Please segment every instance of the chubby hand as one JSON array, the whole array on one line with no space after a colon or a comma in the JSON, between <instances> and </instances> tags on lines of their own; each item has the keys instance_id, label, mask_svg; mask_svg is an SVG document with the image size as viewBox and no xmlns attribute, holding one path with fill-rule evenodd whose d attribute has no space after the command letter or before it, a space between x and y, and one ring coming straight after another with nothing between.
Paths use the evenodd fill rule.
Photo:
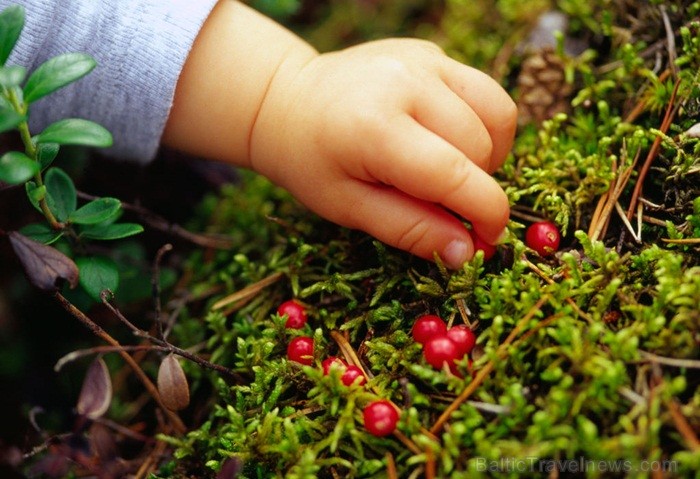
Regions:
<instances>
[{"instance_id":1,"label":"chubby hand","mask_svg":"<svg viewBox=\"0 0 700 479\"><path fill-rule=\"evenodd\" d=\"M287 66L283 63L270 84L253 127L250 139L250 166L282 186L313 211L338 224L365 231L388 244L430 260L436 252L449 267L458 268L474 254L471 233L462 222L468 219L475 233L488 243L497 243L505 229L509 214L508 198L490 174L501 166L511 147L516 126L516 109L512 100L495 81L483 73L448 58L435 44L419 40L396 39L372 42L333 53L312 56L303 65Z\"/></svg>"}]
</instances>

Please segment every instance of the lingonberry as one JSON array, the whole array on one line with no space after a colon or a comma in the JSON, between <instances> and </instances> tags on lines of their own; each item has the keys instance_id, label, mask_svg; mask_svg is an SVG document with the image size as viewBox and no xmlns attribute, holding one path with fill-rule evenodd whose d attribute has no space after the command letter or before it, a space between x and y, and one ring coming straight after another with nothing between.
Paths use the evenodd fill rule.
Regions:
<instances>
[{"instance_id":1,"label":"lingonberry","mask_svg":"<svg viewBox=\"0 0 700 479\"><path fill-rule=\"evenodd\" d=\"M349 386L355 383L362 387L366 382L366 378L363 371L358 366L352 365L348 365L344 373L342 374L341 379L344 385Z\"/></svg>"},{"instance_id":2,"label":"lingonberry","mask_svg":"<svg viewBox=\"0 0 700 479\"><path fill-rule=\"evenodd\" d=\"M327 358L322 361L322 366L323 374L326 375L330 374L331 367L336 367L341 371L345 371L347 367L346 361L338 357L332 356Z\"/></svg>"},{"instance_id":3,"label":"lingonberry","mask_svg":"<svg viewBox=\"0 0 700 479\"><path fill-rule=\"evenodd\" d=\"M277 312L279 316L288 316L284 327L291 329L300 329L307 323L307 315L304 306L294 300L288 300L279 305Z\"/></svg>"},{"instance_id":4,"label":"lingonberry","mask_svg":"<svg viewBox=\"0 0 700 479\"><path fill-rule=\"evenodd\" d=\"M424 345L429 339L438 335L444 335L447 331L447 327L444 321L439 316L427 314L418 318L414 324L412 331L412 335L415 341Z\"/></svg>"},{"instance_id":5,"label":"lingonberry","mask_svg":"<svg viewBox=\"0 0 700 479\"><path fill-rule=\"evenodd\" d=\"M455 360L460 358L458 347L445 333L434 337L427 341L424 345L423 354L427 362L434 367L438 369L441 369L445 363L451 367Z\"/></svg>"},{"instance_id":6,"label":"lingonberry","mask_svg":"<svg viewBox=\"0 0 700 479\"><path fill-rule=\"evenodd\" d=\"M469 353L474 347L476 340L476 336L472 330L468 326L460 324L452 327L447 331L446 336L454 342L458 350L457 356L460 358Z\"/></svg>"},{"instance_id":7,"label":"lingonberry","mask_svg":"<svg viewBox=\"0 0 700 479\"><path fill-rule=\"evenodd\" d=\"M526 231L525 240L528 247L534 250L540 255L544 257L552 255L558 249L560 241L560 233L556 225L548 221L541 221L531 224Z\"/></svg>"},{"instance_id":8,"label":"lingonberry","mask_svg":"<svg viewBox=\"0 0 700 479\"><path fill-rule=\"evenodd\" d=\"M307 365L311 365L313 361L314 343L312 338L304 336L299 336L292 339L289 343L287 349L287 355L290 360Z\"/></svg>"},{"instance_id":9,"label":"lingonberry","mask_svg":"<svg viewBox=\"0 0 700 479\"><path fill-rule=\"evenodd\" d=\"M486 243L485 241L475 234L472 235L474 247L475 252L480 250L483 251L484 261L490 260L494 255L496 251L496 246Z\"/></svg>"},{"instance_id":10,"label":"lingonberry","mask_svg":"<svg viewBox=\"0 0 700 479\"><path fill-rule=\"evenodd\" d=\"M394 432L399 419L399 413L395 407L387 400L376 400L363 409L363 417L365 428L373 435L381 437L386 436Z\"/></svg>"}]
</instances>

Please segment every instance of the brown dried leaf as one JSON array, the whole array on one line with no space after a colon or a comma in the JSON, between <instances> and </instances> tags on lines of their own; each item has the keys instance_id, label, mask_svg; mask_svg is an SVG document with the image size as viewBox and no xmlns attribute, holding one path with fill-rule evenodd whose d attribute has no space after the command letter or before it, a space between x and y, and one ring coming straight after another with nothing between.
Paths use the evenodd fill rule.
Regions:
<instances>
[{"instance_id":1,"label":"brown dried leaf","mask_svg":"<svg viewBox=\"0 0 700 479\"><path fill-rule=\"evenodd\" d=\"M182 368L174 354L170 354L162 360L158 373L157 385L163 404L169 409L173 411L181 410L188 406L190 398L187 379Z\"/></svg>"},{"instance_id":2,"label":"brown dried leaf","mask_svg":"<svg viewBox=\"0 0 700 479\"><path fill-rule=\"evenodd\" d=\"M91 419L95 419L100 417L105 414L109 407L112 396L112 385L110 375L107 366L102 358L97 358L91 365L86 374L82 387L76 408L78 413Z\"/></svg>"},{"instance_id":3,"label":"brown dried leaf","mask_svg":"<svg viewBox=\"0 0 700 479\"><path fill-rule=\"evenodd\" d=\"M74 262L68 257L56 249L33 240L17 232L8 232L8 237L15 252L22 264L31 283L38 288L44 291L52 292L58 289L57 283L61 279L68 281L72 288L78 284L79 271Z\"/></svg>"}]
</instances>

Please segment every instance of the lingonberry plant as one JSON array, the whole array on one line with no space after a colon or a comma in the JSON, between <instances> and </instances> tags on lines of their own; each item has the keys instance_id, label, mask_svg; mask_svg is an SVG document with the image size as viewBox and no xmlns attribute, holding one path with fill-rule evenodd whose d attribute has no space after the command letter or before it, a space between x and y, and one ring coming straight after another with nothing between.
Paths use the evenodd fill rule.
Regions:
<instances>
[{"instance_id":1,"label":"lingonberry plant","mask_svg":"<svg viewBox=\"0 0 700 479\"><path fill-rule=\"evenodd\" d=\"M62 146L69 145L104 148L112 145L112 136L103 126L84 119L69 118L56 121L37 133L31 133L28 122L31 104L86 76L97 65L94 59L83 53L67 53L51 58L29 74L24 67L6 64L20 36L25 22L25 12L21 6L10 6L0 13L2 32L0 36L0 133L16 129L24 147L24 151L5 151L0 158L0 181L9 185L24 186L29 201L44 217L45 222L25 225L18 233L10 234L10 240L29 277L36 286L51 290L55 288L55 282L43 280L37 277L46 274L42 265L58 262L62 265L55 275L74 283L76 279L93 300L99 301L103 290L115 291L119 285L119 273L116 263L106 255L93 254L87 244L89 240L117 240L140 233L144 229L138 224L117 222L122 213L122 204L118 199L107 197L97 198L80 205L74 182L64 170L52 165ZM55 244L61 252L40 246ZM66 251L71 258L63 257Z\"/></svg>"},{"instance_id":2,"label":"lingonberry plant","mask_svg":"<svg viewBox=\"0 0 700 479\"><path fill-rule=\"evenodd\" d=\"M482 251L484 256L484 260L487 261L493 257L496 252L496 246L486 243L482 238L475 234L472 235L475 253L477 251Z\"/></svg>"},{"instance_id":3,"label":"lingonberry plant","mask_svg":"<svg viewBox=\"0 0 700 479\"><path fill-rule=\"evenodd\" d=\"M457 347L457 354L459 358L471 352L476 342L476 336L472 329L465 325L456 325L448 329L446 335Z\"/></svg>"},{"instance_id":4,"label":"lingonberry plant","mask_svg":"<svg viewBox=\"0 0 700 479\"><path fill-rule=\"evenodd\" d=\"M277 313L281 316L286 316L287 318L285 323L285 327L291 329L301 329L307 323L307 315L305 307L297 301L293 300L287 300L278 306Z\"/></svg>"},{"instance_id":5,"label":"lingonberry plant","mask_svg":"<svg viewBox=\"0 0 700 479\"><path fill-rule=\"evenodd\" d=\"M530 225L526 231L525 241L528 247L536 251L541 256L545 257L550 256L558 250L560 241L560 234L559 230L555 224L549 221L539 221Z\"/></svg>"},{"instance_id":6,"label":"lingonberry plant","mask_svg":"<svg viewBox=\"0 0 700 479\"><path fill-rule=\"evenodd\" d=\"M447 325L441 318L435 315L426 314L421 316L416 320L412 329L412 335L415 341L419 343L424 344L433 337L437 335L441 335L447 333Z\"/></svg>"},{"instance_id":7,"label":"lingonberry plant","mask_svg":"<svg viewBox=\"0 0 700 479\"><path fill-rule=\"evenodd\" d=\"M314 354L314 342L312 338L304 336L299 336L290 340L287 349L287 355L289 359L298 363L306 365L310 365L313 364Z\"/></svg>"},{"instance_id":8,"label":"lingonberry plant","mask_svg":"<svg viewBox=\"0 0 700 479\"><path fill-rule=\"evenodd\" d=\"M372 402L364 408L363 413L364 424L367 431L376 436L382 437L393 433L396 428L400 417L396 407L386 400L377 400Z\"/></svg>"}]
</instances>

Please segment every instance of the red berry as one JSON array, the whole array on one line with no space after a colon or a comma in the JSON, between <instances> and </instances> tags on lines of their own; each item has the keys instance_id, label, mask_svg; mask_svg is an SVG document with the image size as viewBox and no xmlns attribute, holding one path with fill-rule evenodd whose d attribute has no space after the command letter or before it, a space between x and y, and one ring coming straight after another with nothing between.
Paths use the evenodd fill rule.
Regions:
<instances>
[{"instance_id":1,"label":"red berry","mask_svg":"<svg viewBox=\"0 0 700 479\"><path fill-rule=\"evenodd\" d=\"M350 386L355 383L362 387L366 382L366 378L363 371L357 366L353 365L349 365L341 377L341 380L345 386Z\"/></svg>"},{"instance_id":2,"label":"red berry","mask_svg":"<svg viewBox=\"0 0 700 479\"><path fill-rule=\"evenodd\" d=\"M399 413L395 407L387 400L378 400L368 405L363 411L363 417L365 428L373 435L381 437L386 436L394 432L399 419Z\"/></svg>"},{"instance_id":3,"label":"red berry","mask_svg":"<svg viewBox=\"0 0 700 479\"><path fill-rule=\"evenodd\" d=\"M347 365L344 360L338 357L332 356L323 360L322 363L323 374L326 375L330 374L331 367L335 367L342 371L346 371Z\"/></svg>"},{"instance_id":4,"label":"red berry","mask_svg":"<svg viewBox=\"0 0 700 479\"><path fill-rule=\"evenodd\" d=\"M527 246L534 250L540 255L544 257L552 255L558 249L560 241L560 233L556 225L548 221L541 221L531 224L526 231L525 239Z\"/></svg>"},{"instance_id":5,"label":"red berry","mask_svg":"<svg viewBox=\"0 0 700 479\"><path fill-rule=\"evenodd\" d=\"M447 331L447 327L444 321L439 317L435 315L431 315L424 315L418 318L414 324L412 331L412 335L415 341L424 345L429 339L438 335L444 335Z\"/></svg>"},{"instance_id":6,"label":"red berry","mask_svg":"<svg viewBox=\"0 0 700 479\"><path fill-rule=\"evenodd\" d=\"M312 338L304 336L300 336L292 339L289 343L287 349L287 355L290 360L307 365L311 365L313 361L314 343Z\"/></svg>"},{"instance_id":7,"label":"red berry","mask_svg":"<svg viewBox=\"0 0 700 479\"><path fill-rule=\"evenodd\" d=\"M446 334L434 337L424 344L423 354L427 362L437 369L441 369L446 362L449 367L453 364L455 360L460 358L458 347Z\"/></svg>"},{"instance_id":8,"label":"red berry","mask_svg":"<svg viewBox=\"0 0 700 479\"><path fill-rule=\"evenodd\" d=\"M452 327L447 331L446 336L454 342L458 349L458 357L460 358L469 353L474 347L476 340L476 336L472 330L466 325L457 325Z\"/></svg>"},{"instance_id":9,"label":"red berry","mask_svg":"<svg viewBox=\"0 0 700 479\"><path fill-rule=\"evenodd\" d=\"M284 327L291 329L300 329L307 323L307 317L305 309L301 304L294 300L288 300L279 305L277 312L279 316L287 316L287 320Z\"/></svg>"},{"instance_id":10,"label":"red berry","mask_svg":"<svg viewBox=\"0 0 700 479\"><path fill-rule=\"evenodd\" d=\"M483 251L484 261L488 261L493 257L496 251L496 246L486 243L485 241L475 234L472 234L473 243L475 252L480 250Z\"/></svg>"}]
</instances>

